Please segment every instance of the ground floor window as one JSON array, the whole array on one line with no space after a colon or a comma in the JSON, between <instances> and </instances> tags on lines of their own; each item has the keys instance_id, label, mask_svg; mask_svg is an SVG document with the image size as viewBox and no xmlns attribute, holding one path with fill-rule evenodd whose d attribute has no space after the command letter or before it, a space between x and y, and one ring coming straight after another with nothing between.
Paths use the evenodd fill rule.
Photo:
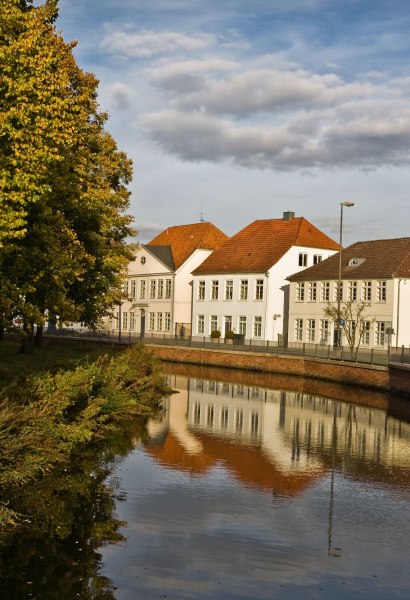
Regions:
<instances>
[{"instance_id":1,"label":"ground floor window","mask_svg":"<svg viewBox=\"0 0 410 600\"><path fill-rule=\"evenodd\" d=\"M386 322L378 322L380 321L376 322L375 339L375 345L378 346L383 346L385 345L386 337Z\"/></svg>"},{"instance_id":2,"label":"ground floor window","mask_svg":"<svg viewBox=\"0 0 410 600\"><path fill-rule=\"evenodd\" d=\"M362 335L361 344L365 346L369 346L370 344L370 321L363 321L361 325L362 329Z\"/></svg>"},{"instance_id":3,"label":"ground floor window","mask_svg":"<svg viewBox=\"0 0 410 600\"><path fill-rule=\"evenodd\" d=\"M134 312L130 312L129 314L130 318L130 330L135 330L135 314Z\"/></svg>"},{"instance_id":4,"label":"ground floor window","mask_svg":"<svg viewBox=\"0 0 410 600\"><path fill-rule=\"evenodd\" d=\"M155 313L151 312L149 314L149 329L150 331L154 331L155 325Z\"/></svg>"},{"instance_id":5,"label":"ground floor window","mask_svg":"<svg viewBox=\"0 0 410 600\"><path fill-rule=\"evenodd\" d=\"M218 320L217 315L211 315L210 320L210 331L214 331L218 330Z\"/></svg>"},{"instance_id":6,"label":"ground floor window","mask_svg":"<svg viewBox=\"0 0 410 600\"><path fill-rule=\"evenodd\" d=\"M204 334L204 315L198 315L197 320L197 333L200 334Z\"/></svg>"},{"instance_id":7,"label":"ground floor window","mask_svg":"<svg viewBox=\"0 0 410 600\"><path fill-rule=\"evenodd\" d=\"M254 321L253 334L255 338L261 338L262 336L262 317L254 317Z\"/></svg>"},{"instance_id":8,"label":"ground floor window","mask_svg":"<svg viewBox=\"0 0 410 600\"><path fill-rule=\"evenodd\" d=\"M246 316L240 316L239 319L239 334L244 335L246 338L246 320L247 322Z\"/></svg>"},{"instance_id":9,"label":"ground floor window","mask_svg":"<svg viewBox=\"0 0 410 600\"><path fill-rule=\"evenodd\" d=\"M164 316L164 331L170 331L171 320L171 316L169 312L166 312Z\"/></svg>"},{"instance_id":10,"label":"ground floor window","mask_svg":"<svg viewBox=\"0 0 410 600\"><path fill-rule=\"evenodd\" d=\"M294 337L295 341L302 342L303 340L303 319L295 319L295 324Z\"/></svg>"},{"instance_id":11,"label":"ground floor window","mask_svg":"<svg viewBox=\"0 0 410 600\"><path fill-rule=\"evenodd\" d=\"M157 331L162 331L163 325L163 314L164 313L160 312L158 313L157 314Z\"/></svg>"},{"instance_id":12,"label":"ground floor window","mask_svg":"<svg viewBox=\"0 0 410 600\"><path fill-rule=\"evenodd\" d=\"M328 343L329 337L329 321L327 320L321 320L320 323L320 342L324 344Z\"/></svg>"},{"instance_id":13,"label":"ground floor window","mask_svg":"<svg viewBox=\"0 0 410 600\"><path fill-rule=\"evenodd\" d=\"M316 336L316 320L314 319L308 319L307 324L307 341L310 342L315 342Z\"/></svg>"}]
</instances>

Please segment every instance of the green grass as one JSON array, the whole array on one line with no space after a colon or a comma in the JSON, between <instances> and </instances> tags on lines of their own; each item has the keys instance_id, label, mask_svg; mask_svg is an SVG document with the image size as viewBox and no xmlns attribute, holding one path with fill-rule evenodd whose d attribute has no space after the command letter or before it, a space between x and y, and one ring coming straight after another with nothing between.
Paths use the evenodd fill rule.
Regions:
<instances>
[{"instance_id":1,"label":"green grass","mask_svg":"<svg viewBox=\"0 0 410 600\"><path fill-rule=\"evenodd\" d=\"M102 355L111 355L119 352L124 349L113 344L108 344L88 342L73 342L65 340L44 340L42 347L35 347L32 354L24 355L19 353L21 340L16 337L16 339L7 339L0 342L0 387L6 385L12 381L22 382L30 375L45 372L56 372L60 370L70 370L74 368L82 361L88 358L91 362Z\"/></svg>"}]
</instances>

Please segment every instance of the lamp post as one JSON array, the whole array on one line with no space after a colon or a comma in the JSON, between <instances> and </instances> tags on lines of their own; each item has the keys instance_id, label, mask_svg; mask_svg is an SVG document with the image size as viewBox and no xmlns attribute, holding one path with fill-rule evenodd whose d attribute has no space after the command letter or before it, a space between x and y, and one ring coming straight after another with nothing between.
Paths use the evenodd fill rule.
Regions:
<instances>
[{"instance_id":1,"label":"lamp post","mask_svg":"<svg viewBox=\"0 0 410 600\"><path fill-rule=\"evenodd\" d=\"M343 207L350 207L354 206L354 202L340 202L340 218L339 241L340 248L339 253L339 266L338 277L337 300L337 329L336 344L338 347L341 346L341 328L340 330L341 322L341 282L342 260L342 244L343 222Z\"/></svg>"}]
</instances>

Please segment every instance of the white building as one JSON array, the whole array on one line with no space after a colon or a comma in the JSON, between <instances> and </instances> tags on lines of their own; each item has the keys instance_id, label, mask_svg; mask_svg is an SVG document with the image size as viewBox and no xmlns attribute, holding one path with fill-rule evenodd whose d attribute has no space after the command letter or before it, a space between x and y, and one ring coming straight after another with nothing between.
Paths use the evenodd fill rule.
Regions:
<instances>
[{"instance_id":1,"label":"white building","mask_svg":"<svg viewBox=\"0 0 410 600\"><path fill-rule=\"evenodd\" d=\"M222 245L229 238L210 222L169 227L148 243L140 246L136 252L134 260L129 264L127 277L124 286L124 295L127 299L121 304L111 322L111 327L114 332L120 331L125 335L190 335L191 324L192 271L210 255L212 251Z\"/></svg>"},{"instance_id":2,"label":"white building","mask_svg":"<svg viewBox=\"0 0 410 600\"><path fill-rule=\"evenodd\" d=\"M282 219L258 220L250 224L227 241L220 249L216 250L194 271L192 334L198 336L209 336L212 330L220 330L223 336L229 330L242 335L247 339L279 341L286 334L287 314L287 292L289 285L286 279L288 275L324 260L339 249L339 245L304 218L295 218L294 213L285 212Z\"/></svg>"},{"instance_id":3,"label":"white building","mask_svg":"<svg viewBox=\"0 0 410 600\"><path fill-rule=\"evenodd\" d=\"M361 333L360 346L371 348L387 348L388 344L400 346L410 344L410 242L410 238L357 242L342 251L341 262L341 294L340 298L341 318L341 345L348 346L347 332L358 328ZM339 253L325 261L287 278L290 282L289 315L289 342L333 344L337 339L337 323L324 314L325 308L330 304L337 311L337 293L339 277ZM357 309L362 303L366 304L362 317L357 323ZM359 332L355 338L359 342ZM350 311L350 316L346 317L347 311Z\"/></svg>"}]
</instances>

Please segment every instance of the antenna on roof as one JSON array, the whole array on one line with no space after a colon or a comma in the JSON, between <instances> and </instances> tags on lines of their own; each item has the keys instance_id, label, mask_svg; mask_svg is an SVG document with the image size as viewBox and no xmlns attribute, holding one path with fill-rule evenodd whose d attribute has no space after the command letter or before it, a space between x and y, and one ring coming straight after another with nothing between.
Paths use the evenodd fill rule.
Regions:
<instances>
[{"instance_id":1,"label":"antenna on roof","mask_svg":"<svg viewBox=\"0 0 410 600\"><path fill-rule=\"evenodd\" d=\"M202 207L202 198L201 200L201 205L200 218L200 222L204 222L203 212Z\"/></svg>"}]
</instances>

